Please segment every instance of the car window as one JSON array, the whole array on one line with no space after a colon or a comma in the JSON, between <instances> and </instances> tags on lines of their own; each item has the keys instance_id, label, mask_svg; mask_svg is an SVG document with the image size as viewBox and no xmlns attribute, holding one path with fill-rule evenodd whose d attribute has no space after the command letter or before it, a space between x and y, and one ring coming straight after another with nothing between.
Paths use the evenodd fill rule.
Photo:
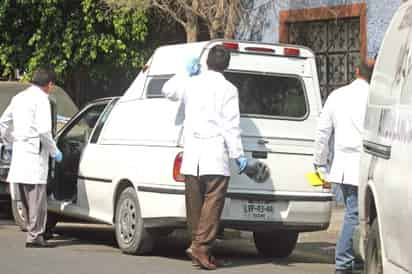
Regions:
<instances>
[{"instance_id":1,"label":"car window","mask_svg":"<svg viewBox=\"0 0 412 274\"><path fill-rule=\"evenodd\" d=\"M82 148L86 145L89 139L91 133L98 119L102 113L107 104L107 103L103 104L99 104L92 106L85 111L72 123L70 127L61 134L59 139L59 143L75 143Z\"/></svg>"},{"instance_id":2,"label":"car window","mask_svg":"<svg viewBox=\"0 0 412 274\"><path fill-rule=\"evenodd\" d=\"M302 80L296 76L261 74L253 72L241 71L226 71L224 75L228 81L235 85L238 89L239 95L239 103L240 113L244 115L260 116L280 117L294 119L302 119L308 114L308 104ZM161 91L164 84L171 76L169 75L151 77L147 86L147 98L154 98L163 97Z\"/></svg>"},{"instance_id":3,"label":"car window","mask_svg":"<svg viewBox=\"0 0 412 274\"><path fill-rule=\"evenodd\" d=\"M295 76L275 75L254 73L242 71L227 71L224 74L227 79L238 88L239 96L239 105L241 114L260 116L284 117L289 118L296 119L305 117L308 111L308 106L304 90L301 79Z\"/></svg>"},{"instance_id":4,"label":"car window","mask_svg":"<svg viewBox=\"0 0 412 274\"><path fill-rule=\"evenodd\" d=\"M54 90L52 92L50 96L51 98L55 99L57 107L57 115L69 118L71 117L78 112L78 108L74 103L68 94L61 88L57 86L54 86Z\"/></svg>"},{"instance_id":5,"label":"car window","mask_svg":"<svg viewBox=\"0 0 412 274\"><path fill-rule=\"evenodd\" d=\"M146 97L149 98L155 98L164 97L162 93L162 89L164 84L171 78L171 75L163 75L159 76L151 76L148 80L148 82L146 90Z\"/></svg>"},{"instance_id":6,"label":"car window","mask_svg":"<svg viewBox=\"0 0 412 274\"><path fill-rule=\"evenodd\" d=\"M110 103L110 104L103 112L101 115L101 118L99 119L92 136L90 143L96 143L99 137L104 125L105 124L110 113L117 101L117 98Z\"/></svg>"}]
</instances>

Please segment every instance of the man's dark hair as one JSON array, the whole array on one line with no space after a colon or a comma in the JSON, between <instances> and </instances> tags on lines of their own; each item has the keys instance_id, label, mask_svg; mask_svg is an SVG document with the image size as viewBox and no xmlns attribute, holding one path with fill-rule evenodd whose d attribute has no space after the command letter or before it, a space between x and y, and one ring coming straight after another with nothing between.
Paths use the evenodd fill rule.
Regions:
<instances>
[{"instance_id":1,"label":"man's dark hair","mask_svg":"<svg viewBox=\"0 0 412 274\"><path fill-rule=\"evenodd\" d=\"M221 45L217 45L213 47L212 47L209 52L208 54L207 61L208 68L215 71L222 72L229 66L230 58L230 52Z\"/></svg>"},{"instance_id":2,"label":"man's dark hair","mask_svg":"<svg viewBox=\"0 0 412 274\"><path fill-rule=\"evenodd\" d=\"M45 86L50 83L50 82L55 83L56 79L56 73L51 69L40 68L36 70L35 70L32 77L31 83L41 87Z\"/></svg>"},{"instance_id":3,"label":"man's dark hair","mask_svg":"<svg viewBox=\"0 0 412 274\"><path fill-rule=\"evenodd\" d=\"M369 63L361 62L359 66L358 67L360 76L361 76L366 79L369 83L371 79L374 66L373 63Z\"/></svg>"}]
</instances>

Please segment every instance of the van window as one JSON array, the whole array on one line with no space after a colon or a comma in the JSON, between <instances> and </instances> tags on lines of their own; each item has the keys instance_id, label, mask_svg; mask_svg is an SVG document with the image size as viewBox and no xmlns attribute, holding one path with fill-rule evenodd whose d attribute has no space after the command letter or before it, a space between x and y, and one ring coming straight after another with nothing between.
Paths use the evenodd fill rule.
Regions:
<instances>
[{"instance_id":1,"label":"van window","mask_svg":"<svg viewBox=\"0 0 412 274\"><path fill-rule=\"evenodd\" d=\"M264 117L272 117L290 119L303 119L306 115L308 111L307 102L302 82L297 76L292 76L263 74L240 71L226 71L224 74L227 80L233 84L238 88L240 113L246 115ZM147 98L156 98L163 97L161 90L166 81L170 79L171 75L163 75L161 76L151 77L147 85Z\"/></svg>"},{"instance_id":2,"label":"van window","mask_svg":"<svg viewBox=\"0 0 412 274\"><path fill-rule=\"evenodd\" d=\"M300 119L306 116L308 109L305 93L302 85L302 81L297 77L293 76L286 76L262 74L239 71L228 71L224 73L227 80L231 82L238 88L240 109L241 114L260 116L282 117L294 119Z\"/></svg>"},{"instance_id":3,"label":"van window","mask_svg":"<svg viewBox=\"0 0 412 274\"><path fill-rule=\"evenodd\" d=\"M164 97L162 93L162 88L166 81L170 79L172 75L161 75L163 76L150 77L148 80L147 88L146 90L146 94L147 98L155 98Z\"/></svg>"}]
</instances>

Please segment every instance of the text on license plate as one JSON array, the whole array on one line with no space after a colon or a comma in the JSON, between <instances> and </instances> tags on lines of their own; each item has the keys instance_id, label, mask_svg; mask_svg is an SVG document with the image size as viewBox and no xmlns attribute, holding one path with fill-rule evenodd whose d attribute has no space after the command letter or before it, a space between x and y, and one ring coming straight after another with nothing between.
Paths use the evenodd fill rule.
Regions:
<instances>
[{"instance_id":1,"label":"text on license plate","mask_svg":"<svg viewBox=\"0 0 412 274\"><path fill-rule=\"evenodd\" d=\"M270 219L274 219L274 206L273 202L265 201L258 201L246 200L241 203L242 207L241 209L244 217L256 219L263 219L265 220Z\"/></svg>"}]
</instances>

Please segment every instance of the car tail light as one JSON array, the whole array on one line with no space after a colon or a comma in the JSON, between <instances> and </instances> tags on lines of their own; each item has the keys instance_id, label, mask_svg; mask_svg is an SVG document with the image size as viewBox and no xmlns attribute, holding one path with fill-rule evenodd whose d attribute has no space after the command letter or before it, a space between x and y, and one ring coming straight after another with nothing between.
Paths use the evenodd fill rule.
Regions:
<instances>
[{"instance_id":1,"label":"car tail light","mask_svg":"<svg viewBox=\"0 0 412 274\"><path fill-rule=\"evenodd\" d=\"M239 44L234 42L223 42L223 47L230 50L239 50Z\"/></svg>"},{"instance_id":2,"label":"car tail light","mask_svg":"<svg viewBox=\"0 0 412 274\"><path fill-rule=\"evenodd\" d=\"M180 171L182 163L183 158L183 154L184 153L180 152L176 155L174 162L173 171L173 179L177 182L184 182L184 175L181 174Z\"/></svg>"},{"instance_id":3,"label":"car tail light","mask_svg":"<svg viewBox=\"0 0 412 274\"><path fill-rule=\"evenodd\" d=\"M245 50L247 51L251 51L265 53L275 53L275 50L271 48L259 47L246 47Z\"/></svg>"},{"instance_id":4,"label":"car tail light","mask_svg":"<svg viewBox=\"0 0 412 274\"><path fill-rule=\"evenodd\" d=\"M287 56L300 56L300 50L296 48L284 48L284 55Z\"/></svg>"}]
</instances>

